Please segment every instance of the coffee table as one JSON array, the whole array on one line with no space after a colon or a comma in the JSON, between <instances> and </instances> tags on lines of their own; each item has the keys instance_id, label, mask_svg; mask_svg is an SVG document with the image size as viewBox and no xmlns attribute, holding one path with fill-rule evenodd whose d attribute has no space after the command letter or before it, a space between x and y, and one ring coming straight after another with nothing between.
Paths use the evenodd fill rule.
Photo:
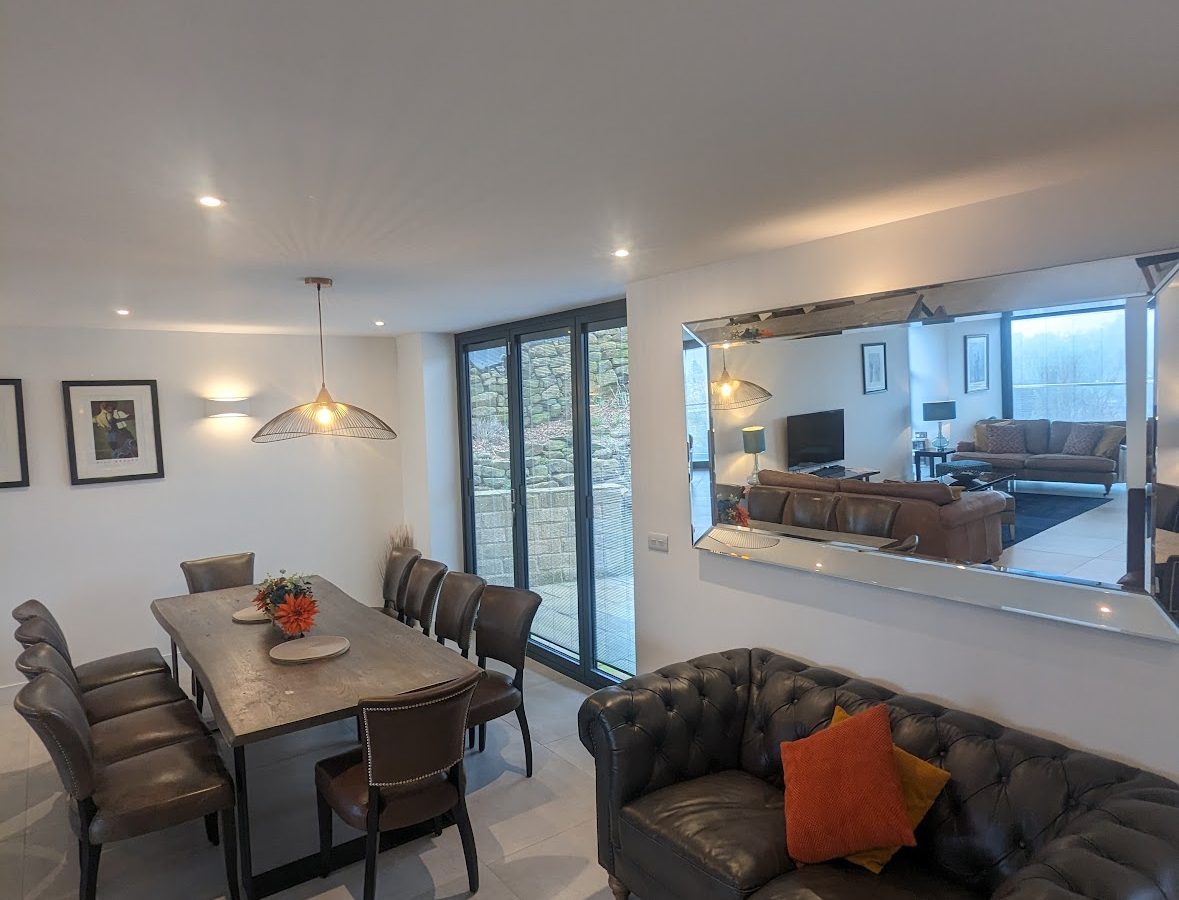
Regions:
<instances>
[{"instance_id":1,"label":"coffee table","mask_svg":"<svg viewBox=\"0 0 1179 900\"><path fill-rule=\"evenodd\" d=\"M966 491L977 491L991 489L1000 484L1012 481L1016 473L1008 471L993 471L976 473L970 482L960 481L949 475L937 479L950 486L960 486Z\"/></svg>"}]
</instances>

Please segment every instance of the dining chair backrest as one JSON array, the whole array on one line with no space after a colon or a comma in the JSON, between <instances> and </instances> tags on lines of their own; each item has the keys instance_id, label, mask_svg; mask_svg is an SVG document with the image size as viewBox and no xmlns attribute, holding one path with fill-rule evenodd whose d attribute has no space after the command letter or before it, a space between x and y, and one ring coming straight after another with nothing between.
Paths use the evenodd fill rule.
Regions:
<instances>
[{"instance_id":1,"label":"dining chair backrest","mask_svg":"<svg viewBox=\"0 0 1179 900\"><path fill-rule=\"evenodd\" d=\"M482 666L488 658L502 662L516 669L516 686L520 688L532 624L542 600L535 592L523 588L488 585L483 592L475 630L477 655Z\"/></svg>"},{"instance_id":2,"label":"dining chair backrest","mask_svg":"<svg viewBox=\"0 0 1179 900\"><path fill-rule=\"evenodd\" d=\"M418 559L410 571L405 598L404 620L411 625L418 624L424 633L429 635L438 594L448 568L444 563L426 558Z\"/></svg>"},{"instance_id":3,"label":"dining chair backrest","mask_svg":"<svg viewBox=\"0 0 1179 900\"><path fill-rule=\"evenodd\" d=\"M16 667L30 682L43 673L51 673L67 684L81 703L82 692L75 673L69 662L50 643L40 642L27 647L19 654L15 662Z\"/></svg>"},{"instance_id":4,"label":"dining chair backrest","mask_svg":"<svg viewBox=\"0 0 1179 900\"><path fill-rule=\"evenodd\" d=\"M463 759L467 714L475 688L485 674L481 669L457 679L385 699L360 699L359 706L362 746L369 787L384 787L419 782L433 775L448 771ZM413 735L413 740L406 740L406 735Z\"/></svg>"},{"instance_id":5,"label":"dining chair backrest","mask_svg":"<svg viewBox=\"0 0 1179 900\"><path fill-rule=\"evenodd\" d=\"M413 547L392 547L387 558L382 591L385 610L400 616L404 613L406 592L410 573L415 564L421 557L421 552Z\"/></svg>"},{"instance_id":6,"label":"dining chair backrest","mask_svg":"<svg viewBox=\"0 0 1179 900\"><path fill-rule=\"evenodd\" d=\"M40 600L30 599L16 606L12 611L12 617L19 623L31 618L41 618L49 620L60 628L60 624L56 620L52 613Z\"/></svg>"},{"instance_id":7,"label":"dining chair backrest","mask_svg":"<svg viewBox=\"0 0 1179 900\"><path fill-rule=\"evenodd\" d=\"M81 704L68 685L54 674L44 672L19 690L13 705L42 741L56 768L67 793L76 800L85 800L93 794L95 783L95 771L90 727Z\"/></svg>"},{"instance_id":8,"label":"dining chair backrest","mask_svg":"<svg viewBox=\"0 0 1179 900\"><path fill-rule=\"evenodd\" d=\"M486 581L477 575L450 571L445 577L440 588L434 631L440 644L449 639L456 643L461 654L465 659L468 655L472 633L481 597L486 586Z\"/></svg>"},{"instance_id":9,"label":"dining chair backrest","mask_svg":"<svg viewBox=\"0 0 1179 900\"><path fill-rule=\"evenodd\" d=\"M180 564L190 594L194 594L250 585L254 583L254 572L255 554L251 552L238 553L185 561Z\"/></svg>"},{"instance_id":10,"label":"dining chair backrest","mask_svg":"<svg viewBox=\"0 0 1179 900\"><path fill-rule=\"evenodd\" d=\"M22 646L27 648L39 643L46 643L52 646L72 667L72 660L67 641L64 634L54 621L32 616L19 623L14 633L15 638Z\"/></svg>"}]
</instances>

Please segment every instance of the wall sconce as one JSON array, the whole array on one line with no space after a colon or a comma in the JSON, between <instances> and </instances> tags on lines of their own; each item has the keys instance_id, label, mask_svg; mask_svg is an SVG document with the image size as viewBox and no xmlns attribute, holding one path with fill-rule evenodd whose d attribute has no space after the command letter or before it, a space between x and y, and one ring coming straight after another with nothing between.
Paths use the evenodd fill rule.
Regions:
<instances>
[{"instance_id":1,"label":"wall sconce","mask_svg":"<svg viewBox=\"0 0 1179 900\"><path fill-rule=\"evenodd\" d=\"M250 398L246 397L236 398L205 398L205 418L246 417L251 416L250 407Z\"/></svg>"}]
</instances>

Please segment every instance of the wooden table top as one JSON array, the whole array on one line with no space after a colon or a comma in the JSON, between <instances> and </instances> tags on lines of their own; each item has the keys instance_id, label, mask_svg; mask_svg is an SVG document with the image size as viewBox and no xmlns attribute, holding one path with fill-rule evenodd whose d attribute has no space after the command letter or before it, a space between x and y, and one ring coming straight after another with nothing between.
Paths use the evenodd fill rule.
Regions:
<instances>
[{"instance_id":1,"label":"wooden table top","mask_svg":"<svg viewBox=\"0 0 1179 900\"><path fill-rule=\"evenodd\" d=\"M297 666L275 664L267 652L284 638L272 625L239 625L231 620L232 613L249 605L258 588L253 586L152 600L152 613L174 641L202 684L223 737L233 747L353 716L359 698L386 697L460 677L475 669L473 664L425 635L355 600L324 578L310 577L319 611L312 634L347 636L352 647L342 656Z\"/></svg>"}]
</instances>

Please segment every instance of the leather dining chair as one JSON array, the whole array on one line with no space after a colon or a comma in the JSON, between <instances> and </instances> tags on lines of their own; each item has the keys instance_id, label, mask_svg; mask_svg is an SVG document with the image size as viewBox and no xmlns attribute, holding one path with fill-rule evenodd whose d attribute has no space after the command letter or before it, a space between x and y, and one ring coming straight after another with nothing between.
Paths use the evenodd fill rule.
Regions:
<instances>
[{"instance_id":1,"label":"leather dining chair","mask_svg":"<svg viewBox=\"0 0 1179 900\"><path fill-rule=\"evenodd\" d=\"M474 746L474 737L477 729L480 753L486 748L486 723L515 711L524 741L527 777L531 777L533 770L533 755L523 696L523 683L526 652L533 621L542 600L538 594L522 588L488 585L483 593L475 629L476 651L480 668L486 668L487 660L492 659L506 664L516 669L512 678L500 672L489 671L476 690L468 720L470 746Z\"/></svg>"},{"instance_id":2,"label":"leather dining chair","mask_svg":"<svg viewBox=\"0 0 1179 900\"><path fill-rule=\"evenodd\" d=\"M239 900L236 828L233 816L234 788L216 746L185 699L189 720L170 712L172 734L156 733L164 710L148 710L110 721L92 727L72 689L54 674L40 674L19 691L13 705L43 743L73 804L69 807L69 823L78 840L80 872L79 900L95 900L100 856L104 844L146 834L202 818L211 843L222 843L229 898Z\"/></svg>"},{"instance_id":3,"label":"leather dining chair","mask_svg":"<svg viewBox=\"0 0 1179 900\"><path fill-rule=\"evenodd\" d=\"M315 778L319 822L321 875L326 878L331 869L333 811L349 826L367 832L363 900L375 898L377 860L381 832L437 820L452 811L462 842L471 894L477 892L479 884L476 844L466 805L463 735L471 698L484 673L476 670L461 678L387 699L361 699L358 706L361 747L316 763Z\"/></svg>"},{"instance_id":4,"label":"leather dining chair","mask_svg":"<svg viewBox=\"0 0 1179 900\"><path fill-rule=\"evenodd\" d=\"M421 557L413 566L408 577L402 621L411 626L420 626L424 635L429 636L439 592L448 568L443 562Z\"/></svg>"},{"instance_id":5,"label":"leather dining chair","mask_svg":"<svg viewBox=\"0 0 1179 900\"><path fill-rule=\"evenodd\" d=\"M402 619L404 614L406 593L410 572L421 556L421 551L411 547L392 547L387 558L384 576L382 593L384 602L383 611L391 617Z\"/></svg>"},{"instance_id":6,"label":"leather dining chair","mask_svg":"<svg viewBox=\"0 0 1179 900\"><path fill-rule=\"evenodd\" d=\"M251 585L254 581L255 552L243 552L233 554L183 561L180 565L190 594L195 594ZM204 690L196 676L192 673L191 688L198 710L203 710ZM177 680L179 676L177 647L173 639L171 643L172 668Z\"/></svg>"},{"instance_id":7,"label":"leather dining chair","mask_svg":"<svg viewBox=\"0 0 1179 900\"><path fill-rule=\"evenodd\" d=\"M860 497L844 497L836 504L835 515L837 530L841 532L884 538L891 537L892 530L900 508L900 502L878 498Z\"/></svg>"},{"instance_id":8,"label":"leather dining chair","mask_svg":"<svg viewBox=\"0 0 1179 900\"><path fill-rule=\"evenodd\" d=\"M446 640L454 640L462 657L468 658L473 629L481 598L487 582L477 575L455 572L450 572L445 576L440 589L434 628L438 643L445 644Z\"/></svg>"}]
</instances>

